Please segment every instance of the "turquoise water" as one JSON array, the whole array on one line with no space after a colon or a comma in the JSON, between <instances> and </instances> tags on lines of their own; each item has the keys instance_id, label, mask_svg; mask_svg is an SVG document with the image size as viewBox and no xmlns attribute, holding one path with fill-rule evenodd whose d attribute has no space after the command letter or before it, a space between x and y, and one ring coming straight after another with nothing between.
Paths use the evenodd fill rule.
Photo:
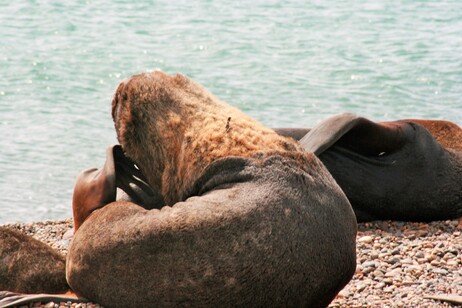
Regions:
<instances>
[{"instance_id":1,"label":"turquoise water","mask_svg":"<svg viewBox=\"0 0 462 308\"><path fill-rule=\"evenodd\" d=\"M135 73L159 69L171 73L181 72L201 83L219 97L269 126L311 126L328 115L349 111L377 120L390 120L409 117L447 119L462 125L462 0L423 1L343 1L333 0L305 2L297 0L281 1L140 1L136 4L126 0L76 1L12 1L0 0L0 119L1 139L0 162L0 223L66 218L71 216L71 199L75 178L80 170L103 164L106 146L116 142L110 111L111 96L121 80Z\"/></svg>"}]
</instances>

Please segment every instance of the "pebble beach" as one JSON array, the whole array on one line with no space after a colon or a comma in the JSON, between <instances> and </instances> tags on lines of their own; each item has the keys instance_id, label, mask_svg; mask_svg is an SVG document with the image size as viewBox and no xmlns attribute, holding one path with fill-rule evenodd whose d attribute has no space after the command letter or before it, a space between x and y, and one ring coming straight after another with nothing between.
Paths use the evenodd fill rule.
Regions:
<instances>
[{"instance_id":1,"label":"pebble beach","mask_svg":"<svg viewBox=\"0 0 462 308\"><path fill-rule=\"evenodd\" d=\"M358 224L357 245L357 267L355 275L349 283L339 294L329 307L460 307L457 303L458 296L462 296L462 227L458 220L450 220L427 223L416 223L383 221ZM73 223L71 218L66 220L41 222L27 224L10 224L5 226L14 229L19 230L48 244L65 256L72 236ZM90 307L94 308L102 306L94 303L81 304L71 303L54 303L36 303L31 306L23 307ZM454 302L438 300L430 297L445 295Z\"/></svg>"}]
</instances>

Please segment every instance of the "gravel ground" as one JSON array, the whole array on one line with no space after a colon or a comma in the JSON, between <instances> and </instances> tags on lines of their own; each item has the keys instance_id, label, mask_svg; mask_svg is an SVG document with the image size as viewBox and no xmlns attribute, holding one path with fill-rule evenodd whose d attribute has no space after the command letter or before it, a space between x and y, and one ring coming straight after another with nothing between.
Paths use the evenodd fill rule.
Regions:
<instances>
[{"instance_id":1,"label":"gravel ground","mask_svg":"<svg viewBox=\"0 0 462 308\"><path fill-rule=\"evenodd\" d=\"M440 221L428 223L409 223L384 221L368 223L362 223L358 225L357 245L357 270L352 280L340 293L330 307L454 307L458 305L425 298L428 295L438 295L443 294L462 295L462 246L461 229L457 220L451 221Z\"/></svg>"},{"instance_id":2,"label":"gravel ground","mask_svg":"<svg viewBox=\"0 0 462 308\"><path fill-rule=\"evenodd\" d=\"M462 227L457 220L426 223L409 223L385 221L359 224L357 239L357 269L353 278L332 303L329 307L459 307L457 305L424 297L431 295L455 295L462 296ZM72 235L72 219L61 221L52 221L29 224L14 224L6 226L15 229L20 230L48 244L65 255ZM95 304L48 303L42 304L37 303L37 307L101 307Z\"/></svg>"}]
</instances>

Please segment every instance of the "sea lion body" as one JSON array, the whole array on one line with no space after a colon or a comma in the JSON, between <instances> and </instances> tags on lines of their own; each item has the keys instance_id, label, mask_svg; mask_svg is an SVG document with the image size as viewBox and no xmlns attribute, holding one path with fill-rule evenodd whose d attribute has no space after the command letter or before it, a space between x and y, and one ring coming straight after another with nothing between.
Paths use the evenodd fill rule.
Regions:
<instances>
[{"instance_id":1,"label":"sea lion body","mask_svg":"<svg viewBox=\"0 0 462 308\"><path fill-rule=\"evenodd\" d=\"M352 114L343 114L329 118L313 128L305 130L306 134L301 138L304 129L275 129L284 135L298 138L305 149L316 153L350 200L358 221L382 220L423 221L454 219L462 216L462 138L462 129L455 124L447 121L417 120L412 119L377 123Z\"/></svg>"},{"instance_id":2,"label":"sea lion body","mask_svg":"<svg viewBox=\"0 0 462 308\"><path fill-rule=\"evenodd\" d=\"M329 177L320 165L315 166L311 175L296 169L284 158L273 156L257 165L248 159L230 158L213 163L201 179L200 190L197 195L160 210L147 210L133 203L115 202L94 213L76 233L68 261L68 280L73 289L86 297L111 307L180 305L185 306L302 306L325 307L349 280L354 271L354 230L350 209L346 207L341 193L330 189ZM79 257L86 258L85 262L73 261Z\"/></svg>"},{"instance_id":3,"label":"sea lion body","mask_svg":"<svg viewBox=\"0 0 462 308\"><path fill-rule=\"evenodd\" d=\"M150 187L162 195L166 205L149 210L133 202L116 201L94 212L82 224L74 236L67 259L67 279L72 288L79 294L106 306L117 307L162 306L326 306L352 277L355 269L355 248L356 220L346 197L322 164L314 155L303 151L296 142L282 137L231 107L219 101L204 89L182 75L171 76L158 72L135 76L120 85L113 100L113 115L119 140L125 152L136 164L145 176Z\"/></svg>"},{"instance_id":4,"label":"sea lion body","mask_svg":"<svg viewBox=\"0 0 462 308\"><path fill-rule=\"evenodd\" d=\"M20 232L15 230L0 226L0 291L5 290L14 292L31 293L56 293L65 292L69 290L65 277L65 258L46 244Z\"/></svg>"}]
</instances>

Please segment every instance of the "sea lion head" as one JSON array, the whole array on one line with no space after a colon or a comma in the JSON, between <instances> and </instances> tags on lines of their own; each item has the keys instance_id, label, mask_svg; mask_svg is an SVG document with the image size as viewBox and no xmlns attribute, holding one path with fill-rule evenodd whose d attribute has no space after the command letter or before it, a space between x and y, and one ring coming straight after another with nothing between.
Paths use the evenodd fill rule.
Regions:
<instances>
[{"instance_id":1,"label":"sea lion head","mask_svg":"<svg viewBox=\"0 0 462 308\"><path fill-rule=\"evenodd\" d=\"M145 175L149 184L156 190L161 191L168 205L188 198L188 192L195 179L199 177L208 165L215 160L228 156L253 157L279 152L284 153L291 152L299 156L303 149L293 140L283 137L244 114L237 109L222 102L201 86L181 74L171 76L159 71L132 76L119 85L112 102L112 114L118 139L126 155L136 163Z\"/></svg>"}]
</instances>

